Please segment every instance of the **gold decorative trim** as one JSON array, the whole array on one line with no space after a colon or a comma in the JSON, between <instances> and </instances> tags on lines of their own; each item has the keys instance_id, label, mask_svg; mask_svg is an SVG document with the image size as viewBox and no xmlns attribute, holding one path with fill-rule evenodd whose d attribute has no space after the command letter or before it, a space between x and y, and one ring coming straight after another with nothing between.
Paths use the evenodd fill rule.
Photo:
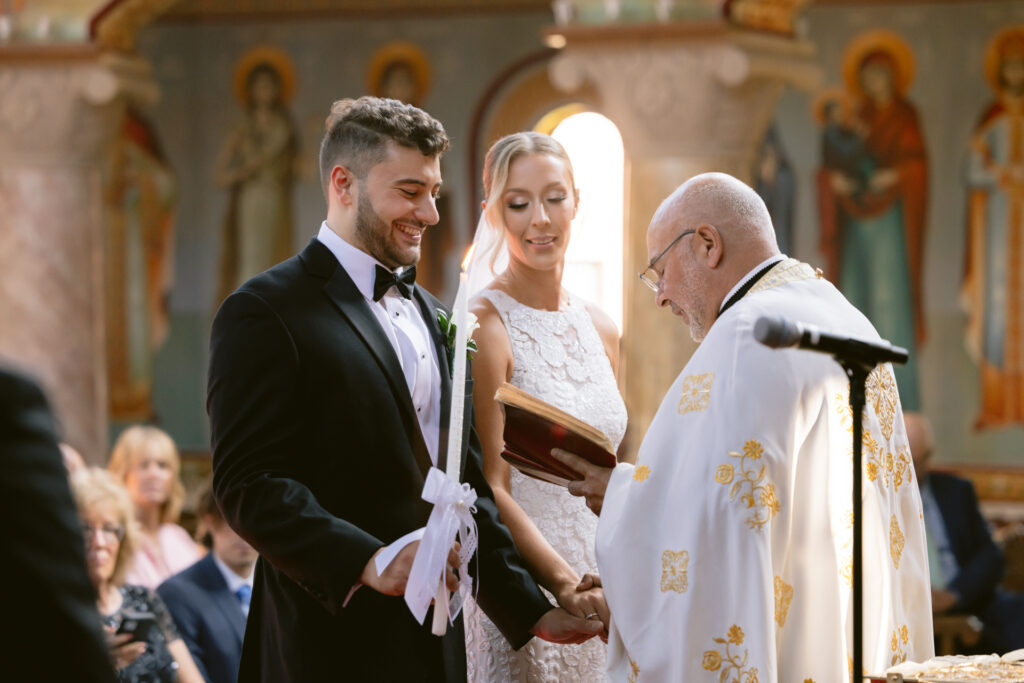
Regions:
<instances>
[{"instance_id":1,"label":"gold decorative trim","mask_svg":"<svg viewBox=\"0 0 1024 683\"><path fill-rule=\"evenodd\" d=\"M774 576L774 583L775 611L775 620L779 628L784 627L788 615L788 611L793 598L794 592L793 586L785 582L778 576Z\"/></svg>"},{"instance_id":2,"label":"gold decorative trim","mask_svg":"<svg viewBox=\"0 0 1024 683\"><path fill-rule=\"evenodd\" d=\"M809 265L792 258L787 258L775 264L749 291L747 295L774 288L788 283L810 279L818 277L816 270Z\"/></svg>"},{"instance_id":3,"label":"gold decorative trim","mask_svg":"<svg viewBox=\"0 0 1024 683\"><path fill-rule=\"evenodd\" d=\"M720 681L742 681L746 683L758 683L758 669L754 667L747 667L749 656L749 649L744 649L742 657L732 652L732 645L739 646L743 643L745 635L740 627L734 624L730 628L725 638L717 637L713 638L714 642L724 646L724 652L717 649L704 651L702 659L702 666L705 670L712 671L721 670Z\"/></svg>"},{"instance_id":4,"label":"gold decorative trim","mask_svg":"<svg viewBox=\"0 0 1024 683\"><path fill-rule=\"evenodd\" d=\"M740 458L738 478L736 468L731 464L722 464L717 467L714 476L715 482L724 485L732 484L729 494L730 501L746 487L747 491L740 495L740 500L753 512L746 520L748 527L753 530L759 530L779 512L780 503L776 497L774 485L766 480L764 464L755 472L752 466L748 468L747 460L756 461L761 460L764 450L762 444L755 440L748 440L743 446L743 453L729 452L729 457Z\"/></svg>"},{"instance_id":5,"label":"gold decorative trim","mask_svg":"<svg viewBox=\"0 0 1024 683\"><path fill-rule=\"evenodd\" d=\"M678 414L684 414L690 412L701 412L708 409L710 402L710 394L714 378L714 372L708 372L700 374L684 376L682 383L682 389L678 407Z\"/></svg>"},{"instance_id":6,"label":"gold decorative trim","mask_svg":"<svg viewBox=\"0 0 1024 683\"><path fill-rule=\"evenodd\" d=\"M635 469L633 479L638 482L643 482L649 477L650 473L650 468L646 465L638 465Z\"/></svg>"},{"instance_id":7,"label":"gold decorative trim","mask_svg":"<svg viewBox=\"0 0 1024 683\"><path fill-rule=\"evenodd\" d=\"M887 440L891 439L895 423L896 409L899 404L898 390L894 374L890 365L886 364L875 367L869 375L866 384L866 395L867 401L874 409L879 421L883 437Z\"/></svg>"},{"instance_id":8,"label":"gold decorative trim","mask_svg":"<svg viewBox=\"0 0 1024 683\"><path fill-rule=\"evenodd\" d=\"M688 588L687 570L689 559L689 553L685 550L677 551L665 550L662 555L662 572L660 588L662 593L672 591L679 593L685 593Z\"/></svg>"},{"instance_id":9,"label":"gold decorative trim","mask_svg":"<svg viewBox=\"0 0 1024 683\"><path fill-rule=\"evenodd\" d=\"M909 631L908 626L904 624L899 628L893 631L890 644L892 655L890 665L893 666L907 661L907 654L904 647L909 644Z\"/></svg>"},{"instance_id":10,"label":"gold decorative trim","mask_svg":"<svg viewBox=\"0 0 1024 683\"><path fill-rule=\"evenodd\" d=\"M640 670L636 662L627 654L627 659L629 660L630 668L630 673L627 677L627 683L638 683Z\"/></svg>"},{"instance_id":11,"label":"gold decorative trim","mask_svg":"<svg viewBox=\"0 0 1024 683\"><path fill-rule=\"evenodd\" d=\"M905 537L901 530L896 516L892 514L890 525L890 553L893 563L895 569L898 569L901 558L905 545Z\"/></svg>"}]
</instances>

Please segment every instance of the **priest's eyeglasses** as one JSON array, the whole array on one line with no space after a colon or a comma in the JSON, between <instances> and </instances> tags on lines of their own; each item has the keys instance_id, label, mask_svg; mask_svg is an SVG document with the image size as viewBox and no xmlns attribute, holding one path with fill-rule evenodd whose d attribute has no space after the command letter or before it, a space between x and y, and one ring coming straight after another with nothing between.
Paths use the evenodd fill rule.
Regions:
<instances>
[{"instance_id":1,"label":"priest's eyeglasses","mask_svg":"<svg viewBox=\"0 0 1024 683\"><path fill-rule=\"evenodd\" d=\"M657 293L660 283L661 276L653 267L671 248L685 236L696 233L696 229L686 229L674 239L656 256L651 260L649 264L643 272L638 273L639 279L653 291Z\"/></svg>"}]
</instances>

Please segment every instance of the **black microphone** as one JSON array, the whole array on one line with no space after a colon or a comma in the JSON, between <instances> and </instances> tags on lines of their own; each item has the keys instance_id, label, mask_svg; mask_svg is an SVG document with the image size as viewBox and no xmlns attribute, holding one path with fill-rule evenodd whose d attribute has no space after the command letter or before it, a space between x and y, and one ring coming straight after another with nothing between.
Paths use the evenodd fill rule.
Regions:
<instances>
[{"instance_id":1,"label":"black microphone","mask_svg":"<svg viewBox=\"0 0 1024 683\"><path fill-rule=\"evenodd\" d=\"M909 355L905 348L894 346L885 340L870 341L849 337L845 337L825 332L813 325L791 321L781 316L762 316L756 322L754 328L754 336L761 343L772 348L783 348L794 347L831 354L840 359L854 360L869 366L885 363L906 364Z\"/></svg>"}]
</instances>

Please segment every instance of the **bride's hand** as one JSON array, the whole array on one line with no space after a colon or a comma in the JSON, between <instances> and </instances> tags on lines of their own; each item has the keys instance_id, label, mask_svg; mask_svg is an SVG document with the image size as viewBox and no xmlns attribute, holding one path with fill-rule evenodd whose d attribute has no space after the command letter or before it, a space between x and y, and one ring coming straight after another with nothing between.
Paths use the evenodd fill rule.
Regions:
<instances>
[{"instance_id":1,"label":"bride's hand","mask_svg":"<svg viewBox=\"0 0 1024 683\"><path fill-rule=\"evenodd\" d=\"M586 575L583 582L560 592L556 597L560 605L567 611L588 621L601 621L602 629L599 635L603 641L607 643L609 623L609 611L603 590L600 586L589 583L586 587L582 587L590 575Z\"/></svg>"}]
</instances>

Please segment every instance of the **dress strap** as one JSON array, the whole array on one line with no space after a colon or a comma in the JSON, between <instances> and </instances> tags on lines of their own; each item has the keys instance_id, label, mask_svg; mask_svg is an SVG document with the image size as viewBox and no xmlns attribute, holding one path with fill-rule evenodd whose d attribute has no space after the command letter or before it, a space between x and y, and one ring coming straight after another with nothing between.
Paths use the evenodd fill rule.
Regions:
<instances>
[{"instance_id":1,"label":"dress strap","mask_svg":"<svg viewBox=\"0 0 1024 683\"><path fill-rule=\"evenodd\" d=\"M514 298L505 293L495 289L485 289L480 291L480 295L490 301L495 308L504 320L508 321L508 314L518 303Z\"/></svg>"}]
</instances>

